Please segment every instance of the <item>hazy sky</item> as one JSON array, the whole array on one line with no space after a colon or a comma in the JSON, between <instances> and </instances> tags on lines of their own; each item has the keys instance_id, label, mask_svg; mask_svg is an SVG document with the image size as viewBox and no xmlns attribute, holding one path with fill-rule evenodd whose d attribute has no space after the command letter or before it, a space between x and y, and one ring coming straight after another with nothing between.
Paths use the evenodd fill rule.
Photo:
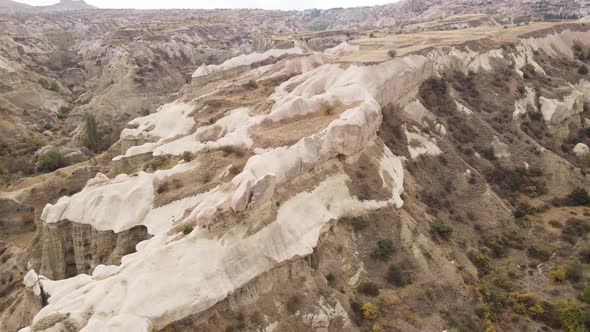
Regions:
<instances>
[{"instance_id":1,"label":"hazy sky","mask_svg":"<svg viewBox=\"0 0 590 332\"><path fill-rule=\"evenodd\" d=\"M395 2L398 0L86 0L86 2L97 7L104 8L140 8L144 9L151 8L203 8L207 9L216 8L253 8L276 9L294 9L323 8L366 6ZM59 2L59 0L16 0L16 1L33 5L49 5Z\"/></svg>"}]
</instances>

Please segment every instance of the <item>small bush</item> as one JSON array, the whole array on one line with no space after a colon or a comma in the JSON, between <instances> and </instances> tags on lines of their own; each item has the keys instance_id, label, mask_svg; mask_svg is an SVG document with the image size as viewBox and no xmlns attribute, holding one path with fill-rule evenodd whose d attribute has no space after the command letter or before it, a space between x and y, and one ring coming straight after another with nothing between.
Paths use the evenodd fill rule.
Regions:
<instances>
[{"instance_id":1,"label":"small bush","mask_svg":"<svg viewBox=\"0 0 590 332\"><path fill-rule=\"evenodd\" d=\"M301 298L297 295L292 295L288 300L286 304L287 311L291 314L295 314L298 310L300 306L301 302Z\"/></svg>"},{"instance_id":2,"label":"small bush","mask_svg":"<svg viewBox=\"0 0 590 332\"><path fill-rule=\"evenodd\" d=\"M583 65L578 68L578 73L581 75L587 75L589 70L588 69L586 65Z\"/></svg>"},{"instance_id":3,"label":"small bush","mask_svg":"<svg viewBox=\"0 0 590 332\"><path fill-rule=\"evenodd\" d=\"M333 273L328 273L325 277L328 283L333 283L335 280L336 279Z\"/></svg>"},{"instance_id":4,"label":"small bush","mask_svg":"<svg viewBox=\"0 0 590 332\"><path fill-rule=\"evenodd\" d=\"M397 55L397 51L395 50L389 50L388 52L388 56L391 58L395 58Z\"/></svg>"},{"instance_id":5,"label":"small bush","mask_svg":"<svg viewBox=\"0 0 590 332\"><path fill-rule=\"evenodd\" d=\"M247 82L248 83L243 84L243 87L250 90L254 90L258 88L258 83L254 80L252 79Z\"/></svg>"},{"instance_id":6,"label":"small bush","mask_svg":"<svg viewBox=\"0 0 590 332\"><path fill-rule=\"evenodd\" d=\"M371 255L372 258L377 259L384 261L390 260L389 259L394 252L395 250L393 243L391 240L379 240L376 247L373 251Z\"/></svg>"},{"instance_id":7,"label":"small bush","mask_svg":"<svg viewBox=\"0 0 590 332\"><path fill-rule=\"evenodd\" d=\"M587 328L590 324L590 313L587 308L582 307L569 300L559 300L557 302L558 316L562 326L563 330L570 332L578 332L587 331Z\"/></svg>"},{"instance_id":8,"label":"small bush","mask_svg":"<svg viewBox=\"0 0 590 332\"><path fill-rule=\"evenodd\" d=\"M351 310L355 315L355 322L358 326L360 324L360 320L362 320L362 307L361 305L356 299L350 298L349 301L351 309Z\"/></svg>"},{"instance_id":9,"label":"small bush","mask_svg":"<svg viewBox=\"0 0 590 332\"><path fill-rule=\"evenodd\" d=\"M378 310L374 304L370 303L365 303L362 307L362 314L364 319L369 320L375 320L378 318L379 314Z\"/></svg>"},{"instance_id":10,"label":"small bush","mask_svg":"<svg viewBox=\"0 0 590 332\"><path fill-rule=\"evenodd\" d=\"M237 146L224 146L220 148L221 149L219 150L224 152L224 157L226 157L233 154L234 155L237 157L241 157L244 156L245 153L243 149Z\"/></svg>"},{"instance_id":11,"label":"small bush","mask_svg":"<svg viewBox=\"0 0 590 332\"><path fill-rule=\"evenodd\" d=\"M491 260L484 253L480 252L474 252L470 253L469 258L476 267L480 273L484 275L489 273L492 271L492 267Z\"/></svg>"},{"instance_id":12,"label":"small bush","mask_svg":"<svg viewBox=\"0 0 590 332\"><path fill-rule=\"evenodd\" d=\"M431 231L445 238L447 238L451 235L453 231L452 227L442 223L435 223L431 225Z\"/></svg>"},{"instance_id":13,"label":"small bush","mask_svg":"<svg viewBox=\"0 0 590 332\"><path fill-rule=\"evenodd\" d=\"M359 285L358 290L365 295L375 297L379 295L379 286L376 284L372 282L364 282Z\"/></svg>"},{"instance_id":14,"label":"small bush","mask_svg":"<svg viewBox=\"0 0 590 332\"><path fill-rule=\"evenodd\" d=\"M189 152L190 151L186 151L182 153L182 158L185 162L189 162L193 160L194 158L194 157L193 153Z\"/></svg>"},{"instance_id":15,"label":"small bush","mask_svg":"<svg viewBox=\"0 0 590 332\"><path fill-rule=\"evenodd\" d=\"M59 91L59 84L54 80L48 80L44 78L40 78L38 81L39 84L45 89L50 90L55 92Z\"/></svg>"},{"instance_id":16,"label":"small bush","mask_svg":"<svg viewBox=\"0 0 590 332\"><path fill-rule=\"evenodd\" d=\"M405 276L401 268L395 265L391 265L388 270L387 272L386 279L389 283L398 287L403 287L409 284L409 282Z\"/></svg>"},{"instance_id":17,"label":"small bush","mask_svg":"<svg viewBox=\"0 0 590 332\"><path fill-rule=\"evenodd\" d=\"M98 131L95 117L91 114L87 114L85 118L85 126L86 128L85 135L83 140L86 147L93 152L99 152L101 140Z\"/></svg>"},{"instance_id":18,"label":"small bush","mask_svg":"<svg viewBox=\"0 0 590 332\"><path fill-rule=\"evenodd\" d=\"M168 165L169 161L166 157L159 156L150 161L144 165L143 170L146 171L156 171L160 169L164 169Z\"/></svg>"},{"instance_id":19,"label":"small bush","mask_svg":"<svg viewBox=\"0 0 590 332\"><path fill-rule=\"evenodd\" d=\"M568 235L574 237L582 237L586 235L590 230L590 224L586 221L574 218L570 218L572 219L567 220L565 226L562 231L563 234Z\"/></svg>"},{"instance_id":20,"label":"small bush","mask_svg":"<svg viewBox=\"0 0 590 332\"><path fill-rule=\"evenodd\" d=\"M60 152L54 150L50 150L40 155L37 164L37 169L42 172L51 172L56 170L64 166L65 164L63 156Z\"/></svg>"},{"instance_id":21,"label":"small bush","mask_svg":"<svg viewBox=\"0 0 590 332\"><path fill-rule=\"evenodd\" d=\"M201 182L205 184L211 181L211 174L207 171L205 171L201 176Z\"/></svg>"},{"instance_id":22,"label":"small bush","mask_svg":"<svg viewBox=\"0 0 590 332\"><path fill-rule=\"evenodd\" d=\"M588 264L590 264L590 246L588 245L587 245L581 249L579 253L579 256L583 263Z\"/></svg>"},{"instance_id":23,"label":"small bush","mask_svg":"<svg viewBox=\"0 0 590 332\"><path fill-rule=\"evenodd\" d=\"M580 262L574 261L569 264L566 270L565 275L565 276L570 282L575 283L581 281L584 275L584 266Z\"/></svg>"},{"instance_id":24,"label":"small bush","mask_svg":"<svg viewBox=\"0 0 590 332\"><path fill-rule=\"evenodd\" d=\"M190 234L193 230L193 227L189 225L188 225L183 228L183 234L186 235Z\"/></svg>"},{"instance_id":25,"label":"small bush","mask_svg":"<svg viewBox=\"0 0 590 332\"><path fill-rule=\"evenodd\" d=\"M579 296L582 301L590 304L590 286L587 286L583 288Z\"/></svg>"},{"instance_id":26,"label":"small bush","mask_svg":"<svg viewBox=\"0 0 590 332\"><path fill-rule=\"evenodd\" d=\"M156 190L157 193L160 194L167 192L169 190L169 186L170 184L167 180L163 180L162 182L157 185Z\"/></svg>"},{"instance_id":27,"label":"small bush","mask_svg":"<svg viewBox=\"0 0 590 332\"><path fill-rule=\"evenodd\" d=\"M544 246L540 245L532 245L534 246L529 247L527 251L528 256L532 258L538 259L542 261L546 261L551 257L552 253L550 249Z\"/></svg>"},{"instance_id":28,"label":"small bush","mask_svg":"<svg viewBox=\"0 0 590 332\"><path fill-rule=\"evenodd\" d=\"M361 231L366 228L368 224L366 220L360 217L355 217L347 219L347 223L350 224L355 231Z\"/></svg>"},{"instance_id":29,"label":"small bush","mask_svg":"<svg viewBox=\"0 0 590 332\"><path fill-rule=\"evenodd\" d=\"M530 118L535 121L539 121L542 120L542 113L540 112L531 112L530 114Z\"/></svg>"},{"instance_id":30,"label":"small bush","mask_svg":"<svg viewBox=\"0 0 590 332\"><path fill-rule=\"evenodd\" d=\"M491 161L496 160L496 157L494 149L492 146L486 148L481 151L481 155L486 159L487 159Z\"/></svg>"},{"instance_id":31,"label":"small bush","mask_svg":"<svg viewBox=\"0 0 590 332\"><path fill-rule=\"evenodd\" d=\"M583 188L579 187L575 189L574 189L566 198L569 205L575 206L579 206L590 205L590 196L586 190Z\"/></svg>"},{"instance_id":32,"label":"small bush","mask_svg":"<svg viewBox=\"0 0 590 332\"><path fill-rule=\"evenodd\" d=\"M515 210L513 214L516 219L522 219L526 217L527 216L527 212L523 209L519 208L520 209Z\"/></svg>"},{"instance_id":33,"label":"small bush","mask_svg":"<svg viewBox=\"0 0 590 332\"><path fill-rule=\"evenodd\" d=\"M566 279L566 274L564 270L559 268L558 268L551 270L549 273L549 278L555 283L563 283Z\"/></svg>"}]
</instances>

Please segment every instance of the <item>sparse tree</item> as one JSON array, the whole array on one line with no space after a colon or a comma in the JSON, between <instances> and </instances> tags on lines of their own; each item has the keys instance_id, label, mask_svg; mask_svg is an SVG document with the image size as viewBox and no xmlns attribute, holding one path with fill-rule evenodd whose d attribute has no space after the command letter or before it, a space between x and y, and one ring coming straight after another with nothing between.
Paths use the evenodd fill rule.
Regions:
<instances>
[{"instance_id":1,"label":"sparse tree","mask_svg":"<svg viewBox=\"0 0 590 332\"><path fill-rule=\"evenodd\" d=\"M85 120L86 124L86 140L85 144L88 149L96 153L99 149L99 138L97 130L96 121L94 115L87 115Z\"/></svg>"}]
</instances>

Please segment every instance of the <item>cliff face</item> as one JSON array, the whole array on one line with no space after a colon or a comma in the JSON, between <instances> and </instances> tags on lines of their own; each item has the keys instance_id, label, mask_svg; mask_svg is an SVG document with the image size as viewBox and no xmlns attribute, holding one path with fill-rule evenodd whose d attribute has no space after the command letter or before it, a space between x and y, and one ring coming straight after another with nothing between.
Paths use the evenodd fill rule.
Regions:
<instances>
[{"instance_id":1,"label":"cliff face","mask_svg":"<svg viewBox=\"0 0 590 332\"><path fill-rule=\"evenodd\" d=\"M475 331L487 325L517 330L525 325L558 328L564 324L554 313L563 305L551 297L557 286L574 295L574 285L555 285L544 275L563 266L578 251L568 218L557 218L561 228L551 226L548 219L567 213L586 214L583 207L548 206L549 201L589 182L581 170L588 166L574 153L572 143L587 144L588 138L580 134L589 115L583 105L590 100L590 90L576 63L575 44L590 45L590 34L583 25L537 25L485 31L486 40L476 40L477 33L447 32L448 44L440 45L423 36L423 48L399 49L399 57L383 59L384 52L406 36L352 42L321 53L293 54L226 79L184 86L176 100L150 115L134 119L120 135L125 147L113 162L146 163L141 171L109 176L100 173L79 192L46 205L41 216L40 255L38 284L50 300L23 331L84 330L91 331L212 330L216 329L347 331L399 327L406 331L442 330L462 326ZM519 305L527 293L527 306L539 305L548 316L520 312ZM493 317L512 311L519 316L508 323ZM500 305L491 294L512 299ZM218 66L229 69L240 57ZM551 249L539 248L550 241Z\"/></svg>"},{"instance_id":2,"label":"cliff face","mask_svg":"<svg viewBox=\"0 0 590 332\"><path fill-rule=\"evenodd\" d=\"M40 274L54 280L70 278L80 274L91 274L97 265L119 265L122 257L135 252L135 248L138 243L149 238L145 227L138 226L126 231L115 234L113 231L97 231L89 225L81 225L65 221L55 224L44 224L41 232L41 258L39 270Z\"/></svg>"}]
</instances>

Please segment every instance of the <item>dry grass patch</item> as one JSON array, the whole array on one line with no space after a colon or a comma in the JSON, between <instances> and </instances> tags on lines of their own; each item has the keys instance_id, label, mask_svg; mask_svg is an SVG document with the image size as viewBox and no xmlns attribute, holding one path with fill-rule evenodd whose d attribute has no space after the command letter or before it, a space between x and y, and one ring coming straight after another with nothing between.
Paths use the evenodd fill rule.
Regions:
<instances>
[{"instance_id":1,"label":"dry grass patch","mask_svg":"<svg viewBox=\"0 0 590 332\"><path fill-rule=\"evenodd\" d=\"M349 105L339 103L331 105L326 105L316 112L287 119L276 122L269 121L253 127L248 130L254 142L254 147L265 148L273 148L293 145L302 138L318 133L327 128L330 123L337 118L346 110L358 106L360 102Z\"/></svg>"},{"instance_id":2,"label":"dry grass patch","mask_svg":"<svg viewBox=\"0 0 590 332\"><path fill-rule=\"evenodd\" d=\"M197 161L195 166L190 170L164 179L154 184L156 193L154 204L157 208L169 204L174 201L209 191L220 184L228 181L236 175L240 173L251 154L243 150L235 149L225 149L201 154L196 157Z\"/></svg>"}]
</instances>

